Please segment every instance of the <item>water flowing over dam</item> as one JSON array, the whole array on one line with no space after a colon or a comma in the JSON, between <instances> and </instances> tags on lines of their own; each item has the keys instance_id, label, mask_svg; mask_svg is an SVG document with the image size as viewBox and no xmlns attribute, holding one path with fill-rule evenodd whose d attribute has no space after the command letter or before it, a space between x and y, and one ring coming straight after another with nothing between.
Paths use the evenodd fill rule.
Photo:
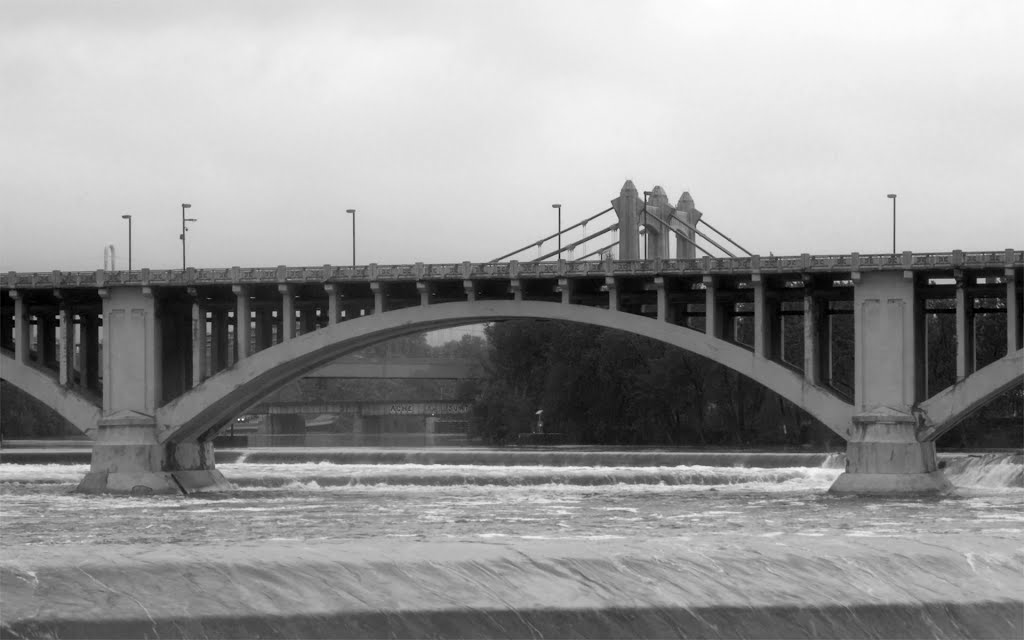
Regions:
<instances>
[{"instance_id":1,"label":"water flowing over dam","mask_svg":"<svg viewBox=\"0 0 1024 640\"><path fill-rule=\"evenodd\" d=\"M804 637L1019 637L1024 630L1024 512L1024 473L1020 454L943 455L940 460L955 489L948 495L923 499L834 496L825 492L844 466L843 454L577 449L500 450L260 449L218 452L218 466L235 486L234 492L191 496L112 497L71 494L88 465L46 463L25 453L31 464L0 464L2 637Z\"/></svg>"}]
</instances>

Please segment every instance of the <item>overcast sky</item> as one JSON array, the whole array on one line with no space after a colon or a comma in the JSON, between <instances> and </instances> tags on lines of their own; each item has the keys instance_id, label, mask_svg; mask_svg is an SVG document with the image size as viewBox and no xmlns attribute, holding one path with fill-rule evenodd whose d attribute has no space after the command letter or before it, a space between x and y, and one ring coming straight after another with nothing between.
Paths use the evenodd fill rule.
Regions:
<instances>
[{"instance_id":1,"label":"overcast sky","mask_svg":"<svg viewBox=\"0 0 1024 640\"><path fill-rule=\"evenodd\" d=\"M564 225L606 208L628 178L642 191L661 184L673 203L688 189L707 220L755 253L888 252L892 241L892 192L897 193L897 249L932 251L1024 248L1024 1L788 2L599 1L133 2L0 0L0 270L101 269L105 244L116 244L121 268L127 265L127 214L133 214L134 267L180 268L181 202L190 202L189 266L351 264L351 208L356 208L358 262L398 263L488 260L557 230L554 202L562 203Z\"/></svg>"}]
</instances>

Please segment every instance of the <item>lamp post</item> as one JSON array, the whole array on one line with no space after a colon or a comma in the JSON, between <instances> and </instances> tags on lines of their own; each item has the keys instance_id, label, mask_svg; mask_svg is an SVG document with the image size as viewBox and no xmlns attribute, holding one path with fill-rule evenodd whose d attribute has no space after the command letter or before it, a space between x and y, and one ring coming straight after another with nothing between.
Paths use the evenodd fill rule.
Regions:
<instances>
[{"instance_id":1,"label":"lamp post","mask_svg":"<svg viewBox=\"0 0 1024 640\"><path fill-rule=\"evenodd\" d=\"M186 270L186 247L185 236L187 229L186 222L193 222L198 220L194 218L185 218L185 210L191 208L191 204L186 203L182 203L182 232L180 236L182 243L182 271Z\"/></svg>"},{"instance_id":2,"label":"lamp post","mask_svg":"<svg viewBox=\"0 0 1024 640\"><path fill-rule=\"evenodd\" d=\"M128 220L128 270L131 271L132 267L132 215L128 214L125 214L120 217Z\"/></svg>"},{"instance_id":3,"label":"lamp post","mask_svg":"<svg viewBox=\"0 0 1024 640\"><path fill-rule=\"evenodd\" d=\"M347 209L346 212L352 215L352 263L353 267L356 266L356 209Z\"/></svg>"},{"instance_id":4,"label":"lamp post","mask_svg":"<svg viewBox=\"0 0 1024 640\"><path fill-rule=\"evenodd\" d=\"M647 261L648 246L647 229L648 231L647 218L648 197L653 193L650 191L644 191L643 220L640 232L643 236L643 246L644 244L643 259Z\"/></svg>"},{"instance_id":5,"label":"lamp post","mask_svg":"<svg viewBox=\"0 0 1024 640\"><path fill-rule=\"evenodd\" d=\"M896 252L896 202L897 194L891 193L886 196L892 200L893 206L893 211L892 252L894 255Z\"/></svg>"},{"instance_id":6,"label":"lamp post","mask_svg":"<svg viewBox=\"0 0 1024 640\"><path fill-rule=\"evenodd\" d=\"M556 261L561 259L561 204L551 204L552 208L558 209L558 220L557 237L558 253L556 257Z\"/></svg>"}]
</instances>

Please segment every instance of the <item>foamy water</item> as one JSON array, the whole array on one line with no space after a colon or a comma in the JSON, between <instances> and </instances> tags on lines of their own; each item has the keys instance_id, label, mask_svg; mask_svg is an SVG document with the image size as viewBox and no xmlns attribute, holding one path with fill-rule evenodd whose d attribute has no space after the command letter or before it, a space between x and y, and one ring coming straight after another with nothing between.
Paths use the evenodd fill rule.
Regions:
<instances>
[{"instance_id":1,"label":"foamy water","mask_svg":"<svg viewBox=\"0 0 1024 640\"><path fill-rule=\"evenodd\" d=\"M509 453L480 456L485 464L422 464L431 453L401 457L389 452L332 454L319 461L274 462L273 452L258 452L217 466L237 488L224 494L134 497L86 496L72 493L88 465L0 465L0 582L6 607L0 622L29 637L234 637L248 635L299 637L677 635L684 629L699 637L1016 635L1024 605L1008 596L1023 589L1024 514L1019 461L1011 456L947 457L944 468L957 489L943 497L879 499L829 495L826 491L845 465L842 455L797 456L726 454L676 456L680 460L718 464L652 464L672 459L660 454L600 455L599 465L580 465L578 454L543 458L554 464L499 464ZM387 458L421 462L365 463Z\"/></svg>"}]
</instances>

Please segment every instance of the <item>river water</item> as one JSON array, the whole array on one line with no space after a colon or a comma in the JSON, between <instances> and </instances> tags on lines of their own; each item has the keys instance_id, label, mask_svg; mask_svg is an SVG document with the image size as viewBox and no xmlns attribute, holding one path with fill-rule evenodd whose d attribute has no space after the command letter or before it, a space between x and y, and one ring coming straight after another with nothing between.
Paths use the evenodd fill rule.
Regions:
<instances>
[{"instance_id":1,"label":"river water","mask_svg":"<svg viewBox=\"0 0 1024 640\"><path fill-rule=\"evenodd\" d=\"M888 499L832 496L826 490L841 471L842 455L823 455L631 451L385 450L352 449L221 452L218 467L237 488L232 493L193 496L109 497L71 494L87 464L0 464L0 588L3 637L950 637L1021 637L1024 631L1024 469L1020 455L997 454L944 457L945 472L957 489L945 497Z\"/></svg>"}]
</instances>

